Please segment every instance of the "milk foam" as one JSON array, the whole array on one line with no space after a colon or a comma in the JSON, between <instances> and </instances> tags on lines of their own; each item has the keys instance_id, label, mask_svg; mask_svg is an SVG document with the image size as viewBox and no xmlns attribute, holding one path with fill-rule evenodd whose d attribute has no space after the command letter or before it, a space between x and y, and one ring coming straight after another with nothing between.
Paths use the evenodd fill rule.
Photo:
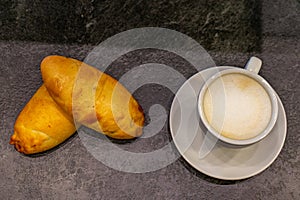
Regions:
<instances>
[{"instance_id":1,"label":"milk foam","mask_svg":"<svg viewBox=\"0 0 300 200\"><path fill-rule=\"evenodd\" d=\"M203 104L204 108L204 113L209 124L216 130L224 136L233 139L243 140L253 138L262 132L267 126L271 118L271 101L265 89L255 80L243 74L234 73L232 74L225 74L211 83L204 95L204 100Z\"/></svg>"}]
</instances>

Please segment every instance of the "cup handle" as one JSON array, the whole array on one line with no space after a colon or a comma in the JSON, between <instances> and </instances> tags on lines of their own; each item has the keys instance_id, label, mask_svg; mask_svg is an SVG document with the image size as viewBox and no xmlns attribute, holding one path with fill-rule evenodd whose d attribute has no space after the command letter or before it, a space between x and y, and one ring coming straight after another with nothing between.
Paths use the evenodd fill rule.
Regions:
<instances>
[{"instance_id":1,"label":"cup handle","mask_svg":"<svg viewBox=\"0 0 300 200\"><path fill-rule=\"evenodd\" d=\"M262 60L256 57L251 57L248 61L245 66L245 69L251 72L258 74L261 68L262 64Z\"/></svg>"}]
</instances>

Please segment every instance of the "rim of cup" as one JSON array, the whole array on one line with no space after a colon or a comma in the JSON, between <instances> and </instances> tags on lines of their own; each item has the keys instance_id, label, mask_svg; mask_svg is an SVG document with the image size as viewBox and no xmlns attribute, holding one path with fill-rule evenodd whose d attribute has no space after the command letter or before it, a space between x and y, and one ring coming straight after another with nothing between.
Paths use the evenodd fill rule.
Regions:
<instances>
[{"instance_id":1,"label":"rim of cup","mask_svg":"<svg viewBox=\"0 0 300 200\"><path fill-rule=\"evenodd\" d=\"M264 138L270 133L274 126L277 120L278 112L278 105L276 93L269 83L262 77L256 73L250 71L246 69L236 67L228 66L232 69L227 69L219 72L215 74L205 81L204 85L202 87L198 96L198 112L200 116L201 121L209 132L217 138L224 142L228 144L239 145L249 145L258 142ZM255 80L264 88L268 95L270 99L271 103L271 117L269 122L267 126L264 131L252 138L240 140L234 139L229 138L222 135L215 130L209 123L204 113L203 106L203 99L206 91L211 84L217 79L226 74L243 74Z\"/></svg>"}]
</instances>

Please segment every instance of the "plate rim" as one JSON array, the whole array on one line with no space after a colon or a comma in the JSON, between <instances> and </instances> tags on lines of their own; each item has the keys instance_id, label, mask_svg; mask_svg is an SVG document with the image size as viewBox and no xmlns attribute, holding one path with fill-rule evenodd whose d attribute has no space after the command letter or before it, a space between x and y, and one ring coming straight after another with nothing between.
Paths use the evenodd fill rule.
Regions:
<instances>
[{"instance_id":1,"label":"plate rim","mask_svg":"<svg viewBox=\"0 0 300 200\"><path fill-rule=\"evenodd\" d=\"M240 180L252 177L259 174L265 170L276 160L280 153L285 143L287 132L287 121L285 109L283 104L281 100L275 90L274 91L276 95L278 103L278 105L282 110L283 114L282 116L284 120L284 135L280 145L275 155L270 161L268 161L270 162L260 169L250 174L243 176L235 177L233 178L216 175L213 174L205 170L201 169L195 164L189 160L185 154L191 146L182 153L179 149L177 145L178 145L176 141L174 139L174 131L172 125L172 114L177 95L184 86L193 79L203 73L203 72L212 70L218 68L224 70L232 68L236 68L232 66L214 66L216 67L211 67L203 70L193 75L185 81L177 91L172 102L170 110L169 121L169 125L172 139L175 145L177 150L186 162L199 172L211 177L216 178L222 180Z\"/></svg>"}]
</instances>

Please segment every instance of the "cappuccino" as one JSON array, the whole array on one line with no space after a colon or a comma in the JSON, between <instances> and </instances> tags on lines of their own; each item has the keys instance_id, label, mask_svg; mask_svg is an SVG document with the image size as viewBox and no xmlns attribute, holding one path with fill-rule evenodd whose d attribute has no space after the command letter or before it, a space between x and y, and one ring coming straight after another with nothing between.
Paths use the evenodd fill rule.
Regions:
<instances>
[{"instance_id":1,"label":"cappuccino","mask_svg":"<svg viewBox=\"0 0 300 200\"><path fill-rule=\"evenodd\" d=\"M239 73L231 73L220 76L210 84L205 92L202 106L206 119L211 126L213 128L219 133L225 137L237 140L244 140L252 138L264 131L268 125L270 121L272 113L272 106L270 98L264 87L255 80L246 75Z\"/></svg>"}]
</instances>

